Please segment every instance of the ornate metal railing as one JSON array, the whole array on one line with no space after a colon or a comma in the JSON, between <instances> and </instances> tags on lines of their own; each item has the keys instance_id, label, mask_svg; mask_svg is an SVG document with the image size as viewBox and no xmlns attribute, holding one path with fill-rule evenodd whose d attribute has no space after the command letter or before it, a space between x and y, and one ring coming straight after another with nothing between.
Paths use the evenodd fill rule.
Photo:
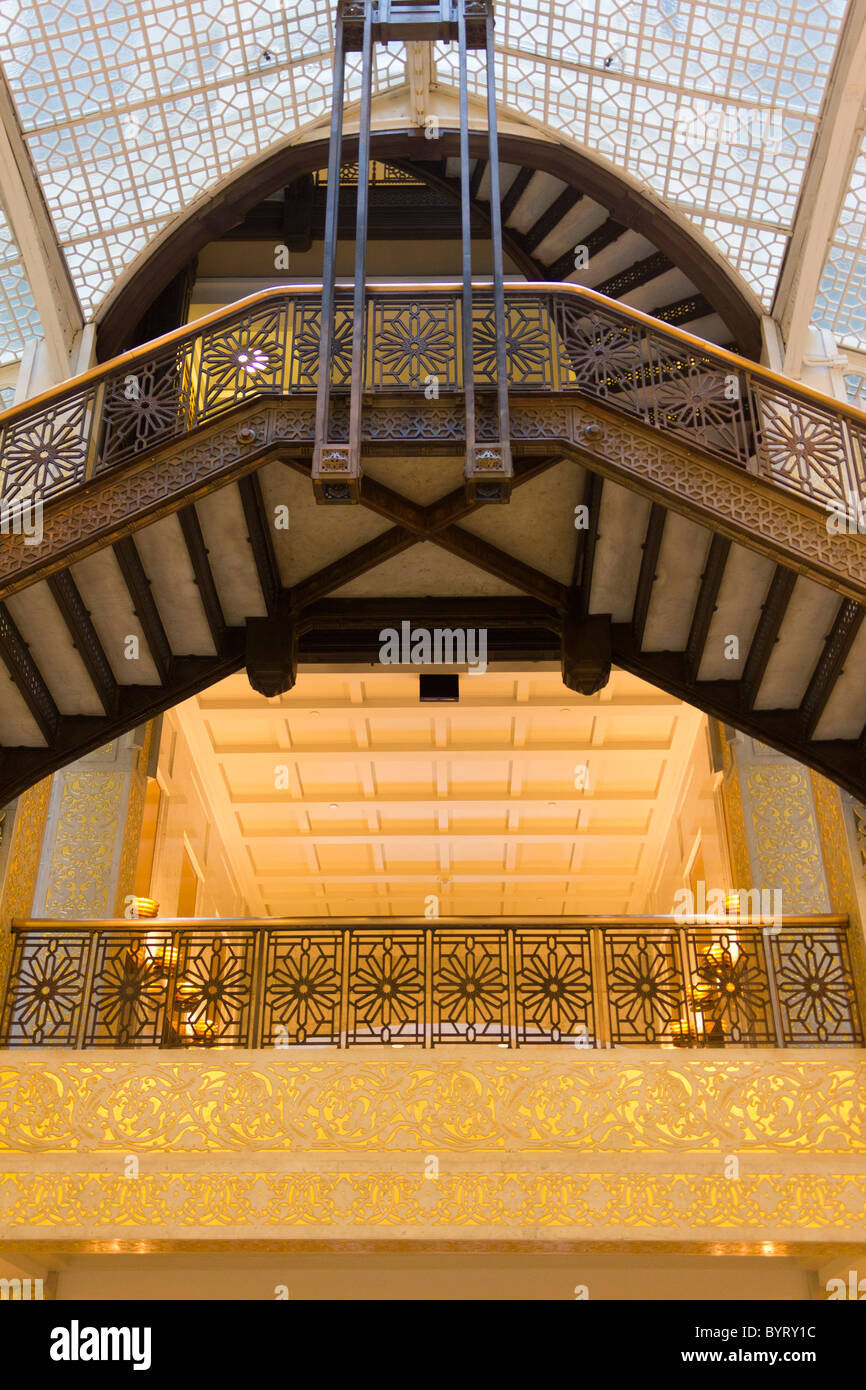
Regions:
<instances>
[{"instance_id":1,"label":"ornate metal railing","mask_svg":"<svg viewBox=\"0 0 866 1390\"><path fill-rule=\"evenodd\" d=\"M509 391L588 398L823 504L845 505L866 490L866 415L578 285L510 286L506 299L506 355ZM46 502L101 473L209 423L227 411L261 397L314 398L317 390L321 290L316 286L268 290L144 346L41 397L0 414L0 502L9 509L33 497ZM363 391L375 394L418 392L429 397L464 392L460 285L371 287L366 299ZM472 334L476 393L493 393L496 380L496 336L491 295L479 286L474 297ZM334 395L350 390L353 308L349 294L337 295L331 376ZM495 411L478 423L479 441L495 426ZM346 418L334 421L336 436L347 428Z\"/></svg>"},{"instance_id":2,"label":"ornate metal railing","mask_svg":"<svg viewBox=\"0 0 866 1390\"><path fill-rule=\"evenodd\" d=\"M15 922L12 969L2 1012L2 1043L7 1046L152 1047L408 1044L419 1046L480 1042L512 1046L568 1042L578 1047L647 1045L775 1047L859 1045L862 1039L846 938L847 918L786 918L778 930L739 920L681 925L669 918L482 920L315 922Z\"/></svg>"}]
</instances>

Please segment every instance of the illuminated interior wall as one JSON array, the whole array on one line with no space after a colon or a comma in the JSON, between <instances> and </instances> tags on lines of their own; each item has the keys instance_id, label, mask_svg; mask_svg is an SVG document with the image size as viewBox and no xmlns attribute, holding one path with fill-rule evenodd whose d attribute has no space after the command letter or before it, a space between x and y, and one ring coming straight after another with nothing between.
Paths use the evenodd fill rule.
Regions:
<instances>
[{"instance_id":1,"label":"illuminated interior wall","mask_svg":"<svg viewBox=\"0 0 866 1390\"><path fill-rule=\"evenodd\" d=\"M228 917L247 915L247 907L238 889L218 827L215 823L188 745L179 726L175 711L170 711L164 718L156 781L159 789L159 813L154 833L153 866L148 895L159 902L159 916L190 915Z\"/></svg>"}]
</instances>

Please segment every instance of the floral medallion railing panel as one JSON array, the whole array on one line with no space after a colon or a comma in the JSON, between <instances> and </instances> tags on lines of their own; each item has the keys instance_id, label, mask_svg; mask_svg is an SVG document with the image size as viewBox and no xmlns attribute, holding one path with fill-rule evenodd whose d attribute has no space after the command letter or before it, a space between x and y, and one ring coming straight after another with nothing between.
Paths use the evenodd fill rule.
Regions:
<instances>
[{"instance_id":1,"label":"floral medallion railing panel","mask_svg":"<svg viewBox=\"0 0 866 1390\"><path fill-rule=\"evenodd\" d=\"M1 1043L7 1046L123 1047L436 1045L488 1043L514 1047L566 1042L578 1047L648 1045L714 1047L837 1046L863 1043L843 918L791 919L778 930L743 922L682 926L669 919L612 920L552 919L530 922L440 921L436 925L401 922L126 924L16 923L12 972L3 1009Z\"/></svg>"},{"instance_id":2,"label":"floral medallion railing panel","mask_svg":"<svg viewBox=\"0 0 866 1390\"><path fill-rule=\"evenodd\" d=\"M763 476L822 505L847 507L866 491L866 416L848 405L820 395L580 286L512 286L506 290L505 353L509 389L515 392L584 397L639 420L668 436ZM133 352L33 402L0 413L0 502L8 508L37 497L45 503L94 476L173 440L256 398L316 395L322 296L315 286L270 290ZM430 399L463 392L465 380L460 286L370 288L364 320L364 394L423 392ZM494 392L496 381L496 336L492 296L480 286L473 299L473 374L476 393ZM353 307L346 290L336 294L331 361L331 389L338 398L350 392Z\"/></svg>"}]
</instances>

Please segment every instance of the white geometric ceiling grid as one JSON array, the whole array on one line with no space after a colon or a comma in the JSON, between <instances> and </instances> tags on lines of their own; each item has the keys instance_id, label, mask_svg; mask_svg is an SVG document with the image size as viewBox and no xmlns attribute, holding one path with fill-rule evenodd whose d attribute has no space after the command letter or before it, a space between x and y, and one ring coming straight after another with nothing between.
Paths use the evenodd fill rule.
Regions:
<instances>
[{"instance_id":1,"label":"white geometric ceiling grid","mask_svg":"<svg viewBox=\"0 0 866 1390\"><path fill-rule=\"evenodd\" d=\"M256 0L76 0L34 4L0 0L0 56L39 178L85 312L90 316L131 260L165 224L203 191L304 123L329 111L335 0L295 0L283 10ZM701 227L769 307L844 14L845 0L757 0L659 0L655 3L501 0L496 6L498 100L597 151L645 183ZM862 245L840 229L823 287L822 311L859 333L864 329ZM10 283L4 251L0 318L13 356L32 331L32 308L14 272ZM405 50L398 44L376 49L376 91L398 86L405 80ZM439 80L456 86L456 49L437 44ZM358 56L349 55L348 100L359 93ZM848 217L855 223L864 180L862 162ZM481 65L472 54L471 81L480 88Z\"/></svg>"},{"instance_id":2,"label":"white geometric ceiling grid","mask_svg":"<svg viewBox=\"0 0 866 1390\"><path fill-rule=\"evenodd\" d=\"M26 341L41 336L40 320L10 227L0 204L0 368L19 359ZM0 396L0 408L5 408L11 403L5 392Z\"/></svg>"},{"instance_id":3,"label":"white geometric ceiling grid","mask_svg":"<svg viewBox=\"0 0 866 1390\"><path fill-rule=\"evenodd\" d=\"M843 205L816 300L814 319L816 323L833 331L840 343L866 350L866 139L864 141L854 167L852 179Z\"/></svg>"}]
</instances>

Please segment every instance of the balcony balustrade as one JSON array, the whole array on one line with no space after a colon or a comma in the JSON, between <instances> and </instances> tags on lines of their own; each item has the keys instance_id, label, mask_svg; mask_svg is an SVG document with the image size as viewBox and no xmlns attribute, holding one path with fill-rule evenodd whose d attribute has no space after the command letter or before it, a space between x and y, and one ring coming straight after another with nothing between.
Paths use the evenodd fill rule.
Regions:
<instances>
[{"instance_id":1,"label":"balcony balustrade","mask_svg":"<svg viewBox=\"0 0 866 1390\"><path fill-rule=\"evenodd\" d=\"M582 287L562 284L506 288L506 358L508 391L515 395L588 399L824 505L845 508L866 490L866 418L862 413ZM0 415L0 498L7 511L37 498L45 503L120 465L178 440L235 408L269 396L313 401L317 391L321 313L320 286L268 290L146 345L43 396ZM466 377L462 338L462 286L384 286L367 291L363 331L364 397L416 396L422 409L427 399L464 396ZM474 291L472 315L473 372L479 446L496 439L497 340L493 298L488 286ZM331 358L332 436L347 440L354 315L350 293L337 292ZM453 438L459 442L463 425L456 413Z\"/></svg>"},{"instance_id":2,"label":"balcony balustrade","mask_svg":"<svg viewBox=\"0 0 866 1390\"><path fill-rule=\"evenodd\" d=\"M68 922L37 920L15 923L12 967L2 1013L1 1045L83 1048L152 1047L335 1047L493 1043L511 1049L536 1044L571 1044L579 1048L632 1046L745 1047L857 1046L863 1041L848 951L846 917L785 918L777 927L746 919L696 919L684 925L670 918L441 919L431 924L403 920Z\"/></svg>"}]
</instances>

